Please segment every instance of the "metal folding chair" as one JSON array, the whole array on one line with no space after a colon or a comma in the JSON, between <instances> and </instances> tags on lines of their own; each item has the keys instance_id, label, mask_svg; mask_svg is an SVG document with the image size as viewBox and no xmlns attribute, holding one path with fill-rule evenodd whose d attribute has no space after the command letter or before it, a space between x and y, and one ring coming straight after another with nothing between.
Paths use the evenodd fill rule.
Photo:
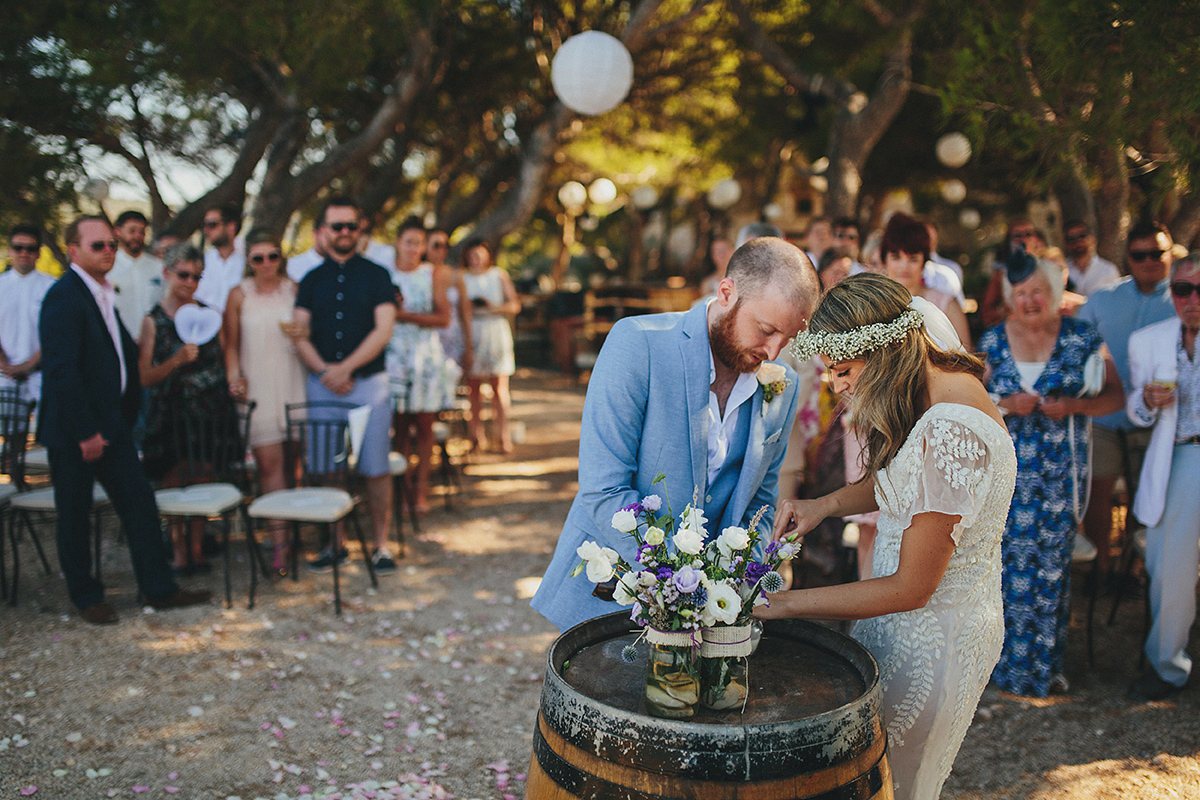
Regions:
<instances>
[{"instance_id":1,"label":"metal folding chair","mask_svg":"<svg viewBox=\"0 0 1200 800\"><path fill-rule=\"evenodd\" d=\"M341 614L339 558L335 525L349 517L362 549L362 555L372 586L377 587L378 583L371 560L371 553L361 525L354 512L357 502L351 491L354 457L352 452L348 414L355 408L352 404L337 402L287 404L286 411L288 438L286 449L287 476L298 479L297 486L264 494L249 505L248 514L252 519L283 520L292 524L292 578L298 580L297 573L301 523L320 525L333 551L333 574L335 613Z\"/></svg>"},{"instance_id":2,"label":"metal folding chair","mask_svg":"<svg viewBox=\"0 0 1200 800\"><path fill-rule=\"evenodd\" d=\"M190 519L219 519L221 523L227 608L232 606L230 537L233 513L241 510L250 557L251 577L248 608L253 607L259 567L265 577L268 573L266 564L255 538L254 526L247 515L244 502L248 486L246 451L250 420L255 404L238 402L224 412L210 413L180 414L174 421L171 432L178 460L175 472L180 485L155 491L159 513L164 516L182 518L185 526Z\"/></svg>"}]
</instances>

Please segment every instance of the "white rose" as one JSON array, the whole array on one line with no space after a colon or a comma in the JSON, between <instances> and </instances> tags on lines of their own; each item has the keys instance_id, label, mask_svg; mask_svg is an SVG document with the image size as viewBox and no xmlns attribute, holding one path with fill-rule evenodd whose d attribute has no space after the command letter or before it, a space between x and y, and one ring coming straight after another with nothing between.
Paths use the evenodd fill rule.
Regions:
<instances>
[{"instance_id":1,"label":"white rose","mask_svg":"<svg viewBox=\"0 0 1200 800\"><path fill-rule=\"evenodd\" d=\"M645 542L653 546L657 546L663 543L665 539L665 532L663 529L656 526L652 526L646 531L645 538Z\"/></svg>"},{"instance_id":2,"label":"white rose","mask_svg":"<svg viewBox=\"0 0 1200 800\"><path fill-rule=\"evenodd\" d=\"M584 541L577 549L577 555L584 561L589 561L600 556L602 549L596 542L590 541Z\"/></svg>"},{"instance_id":3,"label":"white rose","mask_svg":"<svg viewBox=\"0 0 1200 800\"><path fill-rule=\"evenodd\" d=\"M690 527L684 527L673 536L673 542L675 546L679 551L692 555L697 555L703 550L704 544L704 540L703 533Z\"/></svg>"},{"instance_id":4,"label":"white rose","mask_svg":"<svg viewBox=\"0 0 1200 800\"><path fill-rule=\"evenodd\" d=\"M764 386L781 381L786 380L786 370L782 365L770 362L763 362L756 375L758 382Z\"/></svg>"},{"instance_id":5,"label":"white rose","mask_svg":"<svg viewBox=\"0 0 1200 800\"><path fill-rule=\"evenodd\" d=\"M595 583L603 583L611 579L615 572L614 562L618 559L618 555L615 551L608 548L603 548L598 556L587 561L586 573L589 580Z\"/></svg>"},{"instance_id":6,"label":"white rose","mask_svg":"<svg viewBox=\"0 0 1200 800\"><path fill-rule=\"evenodd\" d=\"M634 513L630 510L622 509L613 514L611 523L612 527L624 533L628 533L636 529L637 525L637 519Z\"/></svg>"},{"instance_id":7,"label":"white rose","mask_svg":"<svg viewBox=\"0 0 1200 800\"><path fill-rule=\"evenodd\" d=\"M636 596L639 586L639 578L637 573L626 573L619 578L614 591L614 599L619 605L626 606L631 606L636 600Z\"/></svg>"},{"instance_id":8,"label":"white rose","mask_svg":"<svg viewBox=\"0 0 1200 800\"><path fill-rule=\"evenodd\" d=\"M708 521L702 509L688 505L680 516L681 528L686 528L698 531L703 531L705 525Z\"/></svg>"},{"instance_id":9,"label":"white rose","mask_svg":"<svg viewBox=\"0 0 1200 800\"><path fill-rule=\"evenodd\" d=\"M731 526L724 529L718 538L717 543L718 548L722 554L728 556L734 552L743 550L749 546L750 538L748 531L744 528L736 526Z\"/></svg>"}]
</instances>

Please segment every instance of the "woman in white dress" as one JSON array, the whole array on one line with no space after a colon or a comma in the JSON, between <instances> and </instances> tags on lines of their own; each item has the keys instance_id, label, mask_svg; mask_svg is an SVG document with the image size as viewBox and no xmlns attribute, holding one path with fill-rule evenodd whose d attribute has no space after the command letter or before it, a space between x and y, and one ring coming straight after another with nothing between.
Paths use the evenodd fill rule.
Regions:
<instances>
[{"instance_id":1,"label":"woman in white dress","mask_svg":"<svg viewBox=\"0 0 1200 800\"><path fill-rule=\"evenodd\" d=\"M395 268L392 272L392 280L396 287L398 309L392 336L386 351L387 370L396 406L394 437L399 451L408 455L411 431L415 430L417 465L415 485L415 508L422 513L429 510L428 492L434 439L433 426L437 413L453 406L460 369L443 351L437 330L448 323L451 310L445 293L450 280L448 270L443 266L440 270L422 259L426 246L426 231L418 219L411 217L401 224L397 234Z\"/></svg>"},{"instance_id":2,"label":"woman in white dress","mask_svg":"<svg viewBox=\"0 0 1200 800\"><path fill-rule=\"evenodd\" d=\"M984 364L972 354L940 349L925 330L923 313L912 307L910 291L885 276L866 272L846 279L828 292L793 346L799 358L819 354L829 369L834 390L849 396L854 422L866 440L866 473L861 480L815 500L784 500L776 513L775 538L792 538L810 530L825 518L881 510L871 578L848 584L780 592L756 612L760 617L859 620L852 634L871 651L880 665L890 762L898 799L933 800L940 792L998 656L1003 638L1000 543L1014 488L1016 456L1003 419L980 381Z\"/></svg>"},{"instance_id":3,"label":"woman in white dress","mask_svg":"<svg viewBox=\"0 0 1200 800\"><path fill-rule=\"evenodd\" d=\"M483 240L477 238L466 241L462 258L466 270L463 275L465 291L473 310L471 337L473 352L468 378L471 409L469 433L473 450L482 446L482 383L490 384L492 391L492 408L497 450L508 455L513 449L509 420L510 407L509 377L516 371L511 320L521 310L514 285L506 272L493 264L492 248Z\"/></svg>"}]
</instances>

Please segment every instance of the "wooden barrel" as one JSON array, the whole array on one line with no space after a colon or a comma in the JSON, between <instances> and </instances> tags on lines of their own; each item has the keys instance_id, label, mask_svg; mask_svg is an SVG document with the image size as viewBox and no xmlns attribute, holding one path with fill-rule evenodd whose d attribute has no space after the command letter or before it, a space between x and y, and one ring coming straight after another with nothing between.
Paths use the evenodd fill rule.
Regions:
<instances>
[{"instance_id":1,"label":"wooden barrel","mask_svg":"<svg viewBox=\"0 0 1200 800\"><path fill-rule=\"evenodd\" d=\"M561 635L550 648L526 788L526 800L593 798L600 800L665 800L673 798L860 800L893 798L882 718L878 667L872 656L854 640L816 624L800 621L767 622L760 646L749 662L750 699L744 711L712 712L701 709L691 721L652 718L644 713L645 643L639 643L640 658L628 665L619 652L638 637L625 612L584 622Z\"/></svg>"}]
</instances>

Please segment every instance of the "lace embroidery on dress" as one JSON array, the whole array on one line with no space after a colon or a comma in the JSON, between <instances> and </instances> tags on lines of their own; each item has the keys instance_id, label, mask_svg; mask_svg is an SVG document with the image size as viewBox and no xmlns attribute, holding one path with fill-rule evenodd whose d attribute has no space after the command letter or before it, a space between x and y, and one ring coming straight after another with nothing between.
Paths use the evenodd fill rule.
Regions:
<instances>
[{"instance_id":1,"label":"lace embroidery on dress","mask_svg":"<svg viewBox=\"0 0 1200 800\"><path fill-rule=\"evenodd\" d=\"M880 664L889 752L899 798L935 798L948 774L1004 640L1000 585L1000 542L1015 483L1016 461L1008 431L980 410L957 404L937 404L925 413L886 469L876 476L876 497L881 509L873 566L875 576L893 575L898 566L902 536L916 515L932 511L961 517L951 533L956 546L939 586L924 608L865 620L856 625L853 635L873 653Z\"/></svg>"}]
</instances>

